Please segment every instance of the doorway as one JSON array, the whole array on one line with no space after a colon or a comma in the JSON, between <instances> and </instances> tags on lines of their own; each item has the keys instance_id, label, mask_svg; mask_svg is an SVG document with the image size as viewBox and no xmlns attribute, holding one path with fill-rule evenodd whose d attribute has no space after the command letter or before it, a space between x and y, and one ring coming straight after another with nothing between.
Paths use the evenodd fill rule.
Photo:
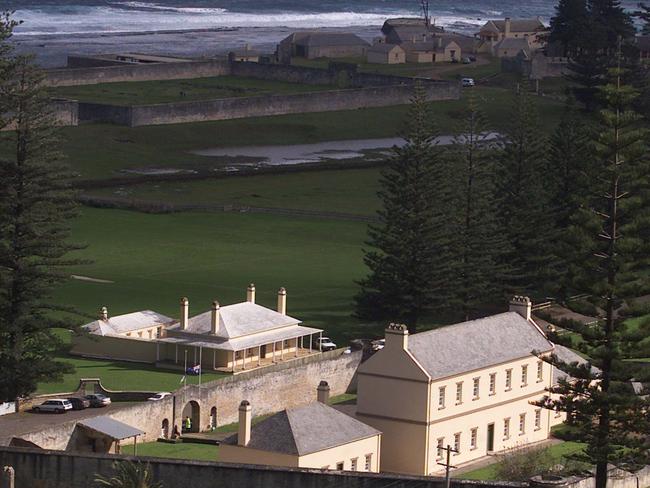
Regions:
<instances>
[{"instance_id":1,"label":"doorway","mask_svg":"<svg viewBox=\"0 0 650 488\"><path fill-rule=\"evenodd\" d=\"M494 451L494 431L495 425L496 424L492 423L487 425L487 452L489 453Z\"/></svg>"}]
</instances>

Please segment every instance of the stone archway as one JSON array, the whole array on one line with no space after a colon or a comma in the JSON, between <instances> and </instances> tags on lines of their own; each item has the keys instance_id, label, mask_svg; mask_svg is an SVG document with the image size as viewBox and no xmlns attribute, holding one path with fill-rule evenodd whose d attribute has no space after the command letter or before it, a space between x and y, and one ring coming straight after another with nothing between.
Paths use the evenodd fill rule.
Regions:
<instances>
[{"instance_id":1,"label":"stone archway","mask_svg":"<svg viewBox=\"0 0 650 488\"><path fill-rule=\"evenodd\" d=\"M161 429L161 437L165 439L169 439L169 421L166 417L162 422Z\"/></svg>"},{"instance_id":2,"label":"stone archway","mask_svg":"<svg viewBox=\"0 0 650 488\"><path fill-rule=\"evenodd\" d=\"M187 403L183 409L181 423L183 432L196 432L200 432L200 423L201 419L200 412L200 404L196 401L192 400ZM191 421L191 427L188 431L186 427L186 418L189 417Z\"/></svg>"},{"instance_id":3,"label":"stone archway","mask_svg":"<svg viewBox=\"0 0 650 488\"><path fill-rule=\"evenodd\" d=\"M217 407L213 406L210 411L210 429L212 430L216 429L217 425Z\"/></svg>"}]
</instances>

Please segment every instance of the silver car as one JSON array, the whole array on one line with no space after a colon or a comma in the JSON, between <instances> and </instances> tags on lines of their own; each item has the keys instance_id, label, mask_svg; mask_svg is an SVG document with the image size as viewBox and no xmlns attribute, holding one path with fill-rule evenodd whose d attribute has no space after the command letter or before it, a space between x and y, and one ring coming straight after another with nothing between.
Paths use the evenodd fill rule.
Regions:
<instances>
[{"instance_id":1,"label":"silver car","mask_svg":"<svg viewBox=\"0 0 650 488\"><path fill-rule=\"evenodd\" d=\"M72 403L66 399L52 399L46 401L40 405L33 407L34 412L45 412L64 413L69 410L73 409Z\"/></svg>"}]
</instances>

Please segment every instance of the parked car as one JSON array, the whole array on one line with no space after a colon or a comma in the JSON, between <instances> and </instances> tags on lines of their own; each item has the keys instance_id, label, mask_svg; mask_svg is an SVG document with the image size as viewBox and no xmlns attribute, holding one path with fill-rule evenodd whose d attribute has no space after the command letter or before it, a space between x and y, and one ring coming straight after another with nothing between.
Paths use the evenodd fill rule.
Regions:
<instances>
[{"instance_id":1,"label":"parked car","mask_svg":"<svg viewBox=\"0 0 650 488\"><path fill-rule=\"evenodd\" d=\"M82 410L90 407L90 401L84 398L74 397L73 397L66 399L71 403L73 410Z\"/></svg>"},{"instance_id":2,"label":"parked car","mask_svg":"<svg viewBox=\"0 0 650 488\"><path fill-rule=\"evenodd\" d=\"M158 401L162 400L167 397L171 395L171 393L167 392L160 392L148 398L149 401Z\"/></svg>"},{"instance_id":3,"label":"parked car","mask_svg":"<svg viewBox=\"0 0 650 488\"><path fill-rule=\"evenodd\" d=\"M462 63L465 64L471 64L472 62L472 60L468 57L463 57L462 59Z\"/></svg>"},{"instance_id":4,"label":"parked car","mask_svg":"<svg viewBox=\"0 0 650 488\"><path fill-rule=\"evenodd\" d=\"M467 57L469 58L468 59L472 62L476 62L477 59L476 56L471 55Z\"/></svg>"},{"instance_id":5,"label":"parked car","mask_svg":"<svg viewBox=\"0 0 650 488\"><path fill-rule=\"evenodd\" d=\"M328 351L333 350L337 348L336 344L332 342L330 338L326 337L315 338L315 346L316 348L321 350L322 351Z\"/></svg>"},{"instance_id":6,"label":"parked car","mask_svg":"<svg viewBox=\"0 0 650 488\"><path fill-rule=\"evenodd\" d=\"M73 407L69 400L65 399L52 399L46 401L40 405L34 407L33 410L35 412L45 412L64 413L69 410L73 410Z\"/></svg>"},{"instance_id":7,"label":"parked car","mask_svg":"<svg viewBox=\"0 0 650 488\"><path fill-rule=\"evenodd\" d=\"M475 86L475 82L473 78L462 78L461 81L461 85L464 87L471 87Z\"/></svg>"},{"instance_id":8,"label":"parked car","mask_svg":"<svg viewBox=\"0 0 650 488\"><path fill-rule=\"evenodd\" d=\"M107 406L111 404L111 399L102 394L92 394L90 395L86 395L84 398L90 402L90 407L96 408L103 407Z\"/></svg>"}]
</instances>

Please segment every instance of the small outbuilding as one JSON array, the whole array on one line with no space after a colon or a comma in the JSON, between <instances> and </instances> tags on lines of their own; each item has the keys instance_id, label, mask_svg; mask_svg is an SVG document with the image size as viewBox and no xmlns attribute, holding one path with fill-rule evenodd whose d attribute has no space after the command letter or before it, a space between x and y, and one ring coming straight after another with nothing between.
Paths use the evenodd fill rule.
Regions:
<instances>
[{"instance_id":1,"label":"small outbuilding","mask_svg":"<svg viewBox=\"0 0 650 488\"><path fill-rule=\"evenodd\" d=\"M132 439L137 448L137 437L145 434L145 432L139 429L114 419L108 416L100 416L79 421L76 425L71 438L68 450L88 452L120 454L120 442L128 439Z\"/></svg>"},{"instance_id":2,"label":"small outbuilding","mask_svg":"<svg viewBox=\"0 0 650 488\"><path fill-rule=\"evenodd\" d=\"M388 44L383 42L381 43L377 43L368 49L367 58L367 63L380 64L402 64L406 62L406 53L401 46L394 44Z\"/></svg>"}]
</instances>

